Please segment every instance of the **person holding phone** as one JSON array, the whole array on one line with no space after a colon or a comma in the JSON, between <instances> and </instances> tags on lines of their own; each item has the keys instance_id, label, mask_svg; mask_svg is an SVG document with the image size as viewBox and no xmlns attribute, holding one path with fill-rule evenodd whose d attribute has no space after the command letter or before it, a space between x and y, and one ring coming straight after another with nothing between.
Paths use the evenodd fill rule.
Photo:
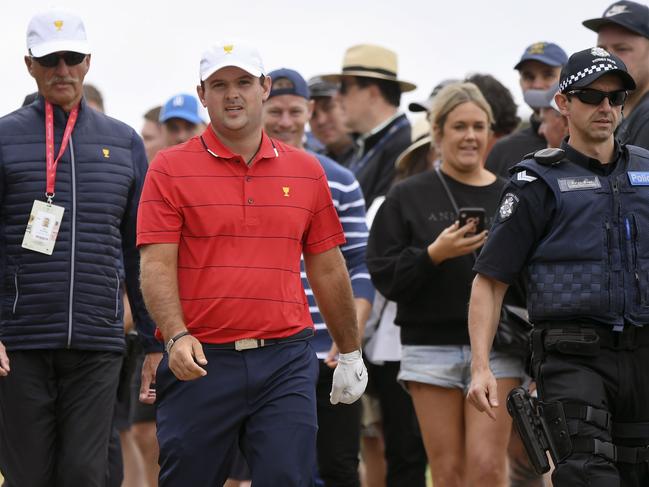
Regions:
<instances>
[{"instance_id":1,"label":"person holding phone","mask_svg":"<svg viewBox=\"0 0 649 487\"><path fill-rule=\"evenodd\" d=\"M440 155L437 168L418 174L398 183L391 189L377 214L370 233L367 262L375 287L389 299L397 302L396 324L401 327L402 359L398 378L412 395L435 485L453 486L470 485L505 486L507 481L506 454L512 424L504 408L496 412L495 421L469 407L465 397L470 381L470 352L467 318L467 304L470 292L475 256L487 239L487 231L476 226L481 222L486 229L496 211L504 182L482 166L493 118L490 106L473 83L457 83L444 87L434 99L430 115L432 137ZM493 351L490 363L499 383L503 401L508 391L519 383L524 371L521 360ZM467 221L462 225L458 219L462 212Z\"/></svg>"}]
</instances>

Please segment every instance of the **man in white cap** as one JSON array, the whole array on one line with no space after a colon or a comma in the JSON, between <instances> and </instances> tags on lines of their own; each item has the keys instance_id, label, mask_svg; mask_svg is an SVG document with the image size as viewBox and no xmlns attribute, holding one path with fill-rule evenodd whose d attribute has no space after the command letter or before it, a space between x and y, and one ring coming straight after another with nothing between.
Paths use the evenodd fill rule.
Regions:
<instances>
[{"instance_id":1,"label":"man in white cap","mask_svg":"<svg viewBox=\"0 0 649 487\"><path fill-rule=\"evenodd\" d=\"M308 340L313 334L313 325L300 277L300 257L303 252L306 272L321 312L340 351L331 393L331 403L356 401L365 389L367 374L362 359L349 275L338 247L345 241L322 167L312 155L268 137L262 129L262 106L272 88L257 50L243 43L218 43L209 48L201 58L198 94L210 117L210 126L198 137L158 153L148 172L138 219L138 244L142 253L142 290L167 351L157 370L157 415L162 487L196 485L222 485L229 472L236 440L251 469L253 486L311 486L315 458L317 358ZM145 389L152 378L142 378Z\"/></svg>"},{"instance_id":2,"label":"man in white cap","mask_svg":"<svg viewBox=\"0 0 649 487\"><path fill-rule=\"evenodd\" d=\"M90 65L90 49L81 18L65 10L48 10L33 17L28 25L26 67L38 86L38 100L0 119L0 194L3 202L0 223L2 230L0 281L3 285L0 324L0 464L7 486L104 486L107 468L108 443L124 346L123 313L121 290L124 275L136 323L152 332L153 325L145 310L138 282L139 255L135 246L135 224L138 201L146 170L146 159L142 142L133 129L88 107L83 95L82 83Z\"/></svg>"}]
</instances>

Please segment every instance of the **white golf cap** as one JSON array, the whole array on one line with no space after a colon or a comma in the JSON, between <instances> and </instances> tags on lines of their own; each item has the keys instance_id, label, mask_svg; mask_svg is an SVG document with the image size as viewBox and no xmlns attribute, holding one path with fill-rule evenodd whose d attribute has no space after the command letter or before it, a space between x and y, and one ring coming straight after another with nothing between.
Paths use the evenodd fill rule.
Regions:
<instances>
[{"instance_id":1,"label":"white golf cap","mask_svg":"<svg viewBox=\"0 0 649 487\"><path fill-rule=\"evenodd\" d=\"M69 11L57 8L42 12L33 16L29 23L27 30L27 47L32 56L41 57L55 52L70 51L85 54L90 54L90 47L88 42L84 25L80 17Z\"/></svg>"},{"instance_id":2,"label":"white golf cap","mask_svg":"<svg viewBox=\"0 0 649 487\"><path fill-rule=\"evenodd\" d=\"M265 74L263 63L260 55L256 48L244 43L236 42L217 42L205 51L201 57L200 68L200 80L204 81L217 71L225 67L232 66L240 68L247 72L254 77L259 77Z\"/></svg>"}]
</instances>

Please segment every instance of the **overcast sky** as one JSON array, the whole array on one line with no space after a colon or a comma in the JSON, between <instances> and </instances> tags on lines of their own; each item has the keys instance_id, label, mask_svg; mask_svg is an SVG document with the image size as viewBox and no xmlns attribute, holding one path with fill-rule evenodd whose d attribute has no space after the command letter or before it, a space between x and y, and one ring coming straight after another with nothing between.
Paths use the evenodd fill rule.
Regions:
<instances>
[{"instance_id":1,"label":"overcast sky","mask_svg":"<svg viewBox=\"0 0 649 487\"><path fill-rule=\"evenodd\" d=\"M13 111L36 86L24 67L26 25L34 13L55 5L77 11L84 20L93 51L90 71L86 78L103 92L108 113L140 130L142 113L179 92L195 92L201 51L213 41L232 38L245 39L259 48L268 70L284 67L296 69L305 77L340 70L345 48L360 43L375 43L396 50L399 60L399 77L417 84L418 90L403 96L402 109L411 101L426 98L434 85L443 79L479 72L492 74L509 87L518 103L522 103L516 72L512 68L528 45L537 41L554 41L570 53L596 45L596 34L581 26L581 20L601 16L611 0L546 0L542 2L523 0L311 0L221 1L115 0L108 2L81 0L40 1L36 0L3 1L0 64L3 68L0 115Z\"/></svg>"}]
</instances>

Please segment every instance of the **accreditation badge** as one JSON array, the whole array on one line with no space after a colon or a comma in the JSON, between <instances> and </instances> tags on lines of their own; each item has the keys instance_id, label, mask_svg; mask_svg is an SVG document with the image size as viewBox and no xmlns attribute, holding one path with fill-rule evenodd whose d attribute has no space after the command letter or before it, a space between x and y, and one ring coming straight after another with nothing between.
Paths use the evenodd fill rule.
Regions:
<instances>
[{"instance_id":1,"label":"accreditation badge","mask_svg":"<svg viewBox=\"0 0 649 487\"><path fill-rule=\"evenodd\" d=\"M22 243L22 247L30 250L49 255L52 255L65 208L38 200L35 200L31 211Z\"/></svg>"}]
</instances>

